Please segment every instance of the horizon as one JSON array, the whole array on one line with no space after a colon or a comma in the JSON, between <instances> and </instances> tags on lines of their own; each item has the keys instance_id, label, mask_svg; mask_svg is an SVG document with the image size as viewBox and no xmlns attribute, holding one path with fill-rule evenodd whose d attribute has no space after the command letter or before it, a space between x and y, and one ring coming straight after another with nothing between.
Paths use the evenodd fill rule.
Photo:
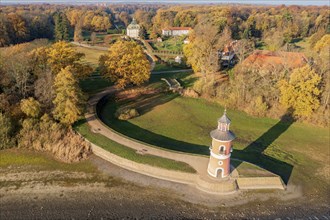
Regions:
<instances>
[{"instance_id":1,"label":"horizon","mask_svg":"<svg viewBox=\"0 0 330 220\"><path fill-rule=\"evenodd\" d=\"M66 1L64 0L47 0L49 1L41 0L1 0L0 5L23 4L66 4L70 5L89 4L100 4L104 3L109 4L194 4L198 5L203 4L237 4L260 5L285 5L316 6L329 6L329 1L325 0L318 0L314 1L310 0L279 0L275 2L270 0L232 0L228 1L222 0L181 0L180 2L173 0L161 0L157 1L147 0L127 0L129 1L121 0L110 0L112 1L107 0L101 1L103 0L81 0L83 1L71 0Z\"/></svg>"}]
</instances>

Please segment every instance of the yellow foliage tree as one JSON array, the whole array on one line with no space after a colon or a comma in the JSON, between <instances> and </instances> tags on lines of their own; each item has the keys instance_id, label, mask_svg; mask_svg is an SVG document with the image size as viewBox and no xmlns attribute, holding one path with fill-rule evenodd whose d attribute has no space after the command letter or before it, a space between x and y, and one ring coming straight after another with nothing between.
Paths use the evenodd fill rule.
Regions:
<instances>
[{"instance_id":1,"label":"yellow foliage tree","mask_svg":"<svg viewBox=\"0 0 330 220\"><path fill-rule=\"evenodd\" d=\"M47 62L51 69L53 74L57 74L59 72L63 69L69 66L71 67L70 69L75 76L80 77L85 77L89 75L90 75L93 70L91 66L87 64L82 63L81 59L85 56L83 55L85 54L76 52L74 48L69 44L67 42L61 41L54 44L49 48L47 50L47 58L48 56Z\"/></svg>"},{"instance_id":2,"label":"yellow foliage tree","mask_svg":"<svg viewBox=\"0 0 330 220\"><path fill-rule=\"evenodd\" d=\"M26 114L29 117L37 118L40 115L41 109L40 103L32 97L27 98L29 99L23 99L20 104L22 112Z\"/></svg>"},{"instance_id":3,"label":"yellow foliage tree","mask_svg":"<svg viewBox=\"0 0 330 220\"><path fill-rule=\"evenodd\" d=\"M320 52L322 49L327 47L329 48L330 42L330 34L327 34L325 35L315 44L314 49L316 52ZM328 54L329 52L329 51L328 49Z\"/></svg>"},{"instance_id":4,"label":"yellow foliage tree","mask_svg":"<svg viewBox=\"0 0 330 220\"><path fill-rule=\"evenodd\" d=\"M100 57L100 66L101 74L105 77L116 83L119 87L123 88L130 84L140 85L145 82L150 78L150 64L141 46L133 41L118 41L109 48L109 52L105 55Z\"/></svg>"},{"instance_id":5,"label":"yellow foliage tree","mask_svg":"<svg viewBox=\"0 0 330 220\"><path fill-rule=\"evenodd\" d=\"M321 80L321 78L310 66L306 65L306 66L299 68L295 69L292 73L290 77L289 81L285 80L281 80L279 83L279 87L281 94L280 99L280 103L287 108L291 108L294 110L294 114L298 116L310 116L314 110L318 108L320 104L319 98L320 90L318 87Z\"/></svg>"},{"instance_id":6,"label":"yellow foliage tree","mask_svg":"<svg viewBox=\"0 0 330 220\"><path fill-rule=\"evenodd\" d=\"M82 116L86 99L80 88L76 79L70 70L70 66L66 68L61 70L55 78L54 85L56 96L53 102L55 106L53 113L54 118L58 120L63 124L69 126L79 119L80 116Z\"/></svg>"}]
</instances>

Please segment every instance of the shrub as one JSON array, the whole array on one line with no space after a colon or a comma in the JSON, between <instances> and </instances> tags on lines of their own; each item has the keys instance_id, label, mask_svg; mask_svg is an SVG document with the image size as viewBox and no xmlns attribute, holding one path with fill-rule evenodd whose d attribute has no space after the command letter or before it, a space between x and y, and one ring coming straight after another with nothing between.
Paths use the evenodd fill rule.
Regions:
<instances>
[{"instance_id":1,"label":"shrub","mask_svg":"<svg viewBox=\"0 0 330 220\"><path fill-rule=\"evenodd\" d=\"M120 120L128 120L136 117L140 115L139 114L137 110L133 108L121 108L123 109L118 109L115 114L115 117L119 119Z\"/></svg>"},{"instance_id":2,"label":"shrub","mask_svg":"<svg viewBox=\"0 0 330 220\"><path fill-rule=\"evenodd\" d=\"M46 151L50 152L57 158L65 162L76 162L87 158L91 151L89 143L85 142L83 138L76 134L71 130L58 123L55 122L46 114L39 120L32 118L25 119L22 124L22 128L18 136L18 147L23 148L28 148L40 151Z\"/></svg>"},{"instance_id":3,"label":"shrub","mask_svg":"<svg viewBox=\"0 0 330 220\"><path fill-rule=\"evenodd\" d=\"M247 107L245 111L249 114L256 116L265 116L267 111L268 107L267 103L264 102L262 96L257 96L254 101L250 102L249 106Z\"/></svg>"}]
</instances>

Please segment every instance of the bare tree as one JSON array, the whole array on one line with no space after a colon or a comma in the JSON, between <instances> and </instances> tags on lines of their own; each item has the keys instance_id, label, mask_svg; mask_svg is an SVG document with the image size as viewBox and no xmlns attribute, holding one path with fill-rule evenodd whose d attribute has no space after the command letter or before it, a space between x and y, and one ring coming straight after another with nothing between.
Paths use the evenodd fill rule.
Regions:
<instances>
[{"instance_id":1,"label":"bare tree","mask_svg":"<svg viewBox=\"0 0 330 220\"><path fill-rule=\"evenodd\" d=\"M239 41L238 44L235 49L235 53L238 59L240 64L254 49L254 42L250 40L246 39L243 39Z\"/></svg>"}]
</instances>

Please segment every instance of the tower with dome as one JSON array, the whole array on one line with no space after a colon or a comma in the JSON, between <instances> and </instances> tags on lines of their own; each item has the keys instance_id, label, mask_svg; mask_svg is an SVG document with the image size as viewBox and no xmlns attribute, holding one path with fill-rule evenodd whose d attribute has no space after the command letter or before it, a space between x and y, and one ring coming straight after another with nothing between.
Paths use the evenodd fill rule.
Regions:
<instances>
[{"instance_id":1,"label":"tower with dome","mask_svg":"<svg viewBox=\"0 0 330 220\"><path fill-rule=\"evenodd\" d=\"M235 138L234 133L230 131L230 125L231 121L227 116L225 109L223 116L218 119L218 127L210 133L212 140L212 144L210 148L210 157L207 171L210 176L217 178L224 178L230 175L230 160L232 149L232 142Z\"/></svg>"},{"instance_id":2,"label":"tower with dome","mask_svg":"<svg viewBox=\"0 0 330 220\"><path fill-rule=\"evenodd\" d=\"M127 29L127 36L128 36L132 38L139 38L140 26L141 25L138 25L134 17L132 21L128 26Z\"/></svg>"}]
</instances>

